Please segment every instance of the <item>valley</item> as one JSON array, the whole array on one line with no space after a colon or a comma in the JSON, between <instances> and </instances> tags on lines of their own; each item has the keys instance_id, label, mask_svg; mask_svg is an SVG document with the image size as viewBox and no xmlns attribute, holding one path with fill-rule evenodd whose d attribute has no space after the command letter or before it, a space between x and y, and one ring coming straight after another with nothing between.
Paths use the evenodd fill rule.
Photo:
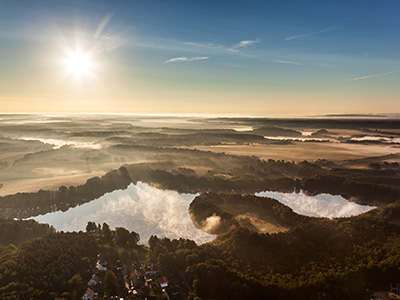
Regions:
<instances>
[{"instance_id":1,"label":"valley","mask_svg":"<svg viewBox=\"0 0 400 300\"><path fill-rule=\"evenodd\" d=\"M400 121L391 118L365 119L332 118L304 119L168 117L58 115L54 116L38 115L26 116L2 115L0 142L0 214L4 228L19 227L17 236L4 235L0 251L3 261L13 265L15 257L29 255L17 251L42 240L50 244L60 239L86 241L111 260L122 260L126 263L142 261L147 265L153 263L158 272L189 282L176 285L184 299L231 299L237 293L240 300L247 292L257 299L271 298L289 299L295 295L305 295L323 299L350 299L366 297L371 290L385 289L394 280L400 280L400 274L397 270L400 233L398 218L400 210L400 148L396 139L400 138ZM12 284L25 276L22 270L11 276L3 263L2 284L7 287L0 291L2 299L13 299L10 295L16 292ZM138 244L120 244L121 227L140 238ZM119 284L118 293L129 299L137 299ZM42 290L42 299L52 299L51 294ZM89 222L97 226L95 230L89 229ZM79 268L75 271L86 278ZM101 225L110 229L100 231ZM17 247L10 249L13 240ZM236 286L230 291L232 280Z\"/></svg>"}]
</instances>

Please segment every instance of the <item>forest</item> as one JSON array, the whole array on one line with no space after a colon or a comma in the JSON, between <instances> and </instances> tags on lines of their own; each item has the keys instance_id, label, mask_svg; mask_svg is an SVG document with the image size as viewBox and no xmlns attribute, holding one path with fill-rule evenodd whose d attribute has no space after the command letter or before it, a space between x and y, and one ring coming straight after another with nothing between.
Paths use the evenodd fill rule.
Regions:
<instances>
[{"instance_id":1,"label":"forest","mask_svg":"<svg viewBox=\"0 0 400 300\"><path fill-rule=\"evenodd\" d=\"M233 227L217 237L213 242L197 246L193 241L181 239L175 240L151 236L146 245L139 243L139 234L120 228L111 231L107 224L100 225L89 222L85 232L73 233L55 232L49 228L31 221L6 221L5 226L18 226L20 230L19 238L14 240L20 245L11 244L9 237L1 235L0 262L0 295L1 299L76 299L77 294L83 294L90 276L87 272L100 252L110 262L120 260L123 264L139 260L144 267L152 261L152 269L172 278L183 276L190 286L180 285L180 296L189 299L294 299L362 299L375 290L388 289L389 284L400 280L399 263L400 240L398 214L400 203L390 205L356 217L333 219L299 217L292 212L291 217L286 214L286 220L292 226L288 232L271 234L260 234L239 226ZM136 299L125 290L121 279L112 283L105 284L97 291L106 295L112 289L128 299ZM117 268L111 267L108 277L122 278ZM385 214L385 218L378 217Z\"/></svg>"}]
</instances>

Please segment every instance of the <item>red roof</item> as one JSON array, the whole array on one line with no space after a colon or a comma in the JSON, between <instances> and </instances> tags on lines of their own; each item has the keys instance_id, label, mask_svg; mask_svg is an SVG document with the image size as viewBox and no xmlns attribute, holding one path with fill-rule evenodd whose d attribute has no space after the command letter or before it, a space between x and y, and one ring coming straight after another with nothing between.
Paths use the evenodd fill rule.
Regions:
<instances>
[{"instance_id":1,"label":"red roof","mask_svg":"<svg viewBox=\"0 0 400 300\"><path fill-rule=\"evenodd\" d=\"M129 278L132 279L137 276L139 276L137 277L143 276L142 272L136 269L134 269L130 274Z\"/></svg>"},{"instance_id":2,"label":"red roof","mask_svg":"<svg viewBox=\"0 0 400 300\"><path fill-rule=\"evenodd\" d=\"M86 294L89 295L92 299L94 296L94 291L92 289L88 288L87 287Z\"/></svg>"}]
</instances>

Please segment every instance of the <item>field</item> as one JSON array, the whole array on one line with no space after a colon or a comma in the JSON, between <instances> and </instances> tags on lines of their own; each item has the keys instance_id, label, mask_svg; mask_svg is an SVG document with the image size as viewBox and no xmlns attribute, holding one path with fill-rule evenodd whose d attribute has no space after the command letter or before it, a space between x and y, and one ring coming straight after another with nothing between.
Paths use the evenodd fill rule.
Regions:
<instances>
[{"instance_id":1,"label":"field","mask_svg":"<svg viewBox=\"0 0 400 300\"><path fill-rule=\"evenodd\" d=\"M181 159L174 154L177 149L192 149L245 156L256 156L264 161L269 159L299 162L306 160L310 162L323 159L337 164L366 169L372 163L395 162L399 161L400 149L400 121L388 118L368 119L287 119L259 118L218 118L171 116L101 115L1 115L0 120L0 196L24 192L34 192L41 189L50 190L64 186L84 184L87 179L104 174L125 164L146 163L170 160L176 162ZM200 162L190 166L200 174L204 174L212 168ZM190 158L199 154L195 151L184 154Z\"/></svg>"},{"instance_id":2,"label":"field","mask_svg":"<svg viewBox=\"0 0 400 300\"><path fill-rule=\"evenodd\" d=\"M297 162L305 160L312 161L319 159L324 159L338 163L348 160L356 160L374 157L384 156L393 154L400 155L400 148L395 148L391 145L381 145L349 144L332 142L328 143L314 142L293 142L288 145L264 144L236 145L237 144L204 146L194 146L189 148L205 151L209 151L237 155L254 155L265 160L271 159L278 160L293 161Z\"/></svg>"}]
</instances>

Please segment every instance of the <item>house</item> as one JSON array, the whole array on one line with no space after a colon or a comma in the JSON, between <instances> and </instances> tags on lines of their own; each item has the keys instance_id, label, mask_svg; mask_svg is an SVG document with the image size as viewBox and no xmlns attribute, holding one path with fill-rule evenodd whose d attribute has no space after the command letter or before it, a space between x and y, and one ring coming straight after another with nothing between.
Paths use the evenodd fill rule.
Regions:
<instances>
[{"instance_id":1,"label":"house","mask_svg":"<svg viewBox=\"0 0 400 300\"><path fill-rule=\"evenodd\" d=\"M168 287L168 280L166 276L161 276L163 277L158 277L157 280L158 284L160 285L161 289Z\"/></svg>"},{"instance_id":2,"label":"house","mask_svg":"<svg viewBox=\"0 0 400 300\"><path fill-rule=\"evenodd\" d=\"M89 287L93 287L100 283L101 283L101 281L99 277L97 275L93 274L91 278L87 284Z\"/></svg>"},{"instance_id":3,"label":"house","mask_svg":"<svg viewBox=\"0 0 400 300\"><path fill-rule=\"evenodd\" d=\"M95 293L92 289L88 287L85 293L82 297L81 299L84 300L92 300L94 298L95 294Z\"/></svg>"},{"instance_id":4,"label":"house","mask_svg":"<svg viewBox=\"0 0 400 300\"><path fill-rule=\"evenodd\" d=\"M145 281L146 282L142 272L140 270L136 269L134 269L129 275L129 279L132 285L136 287L142 287L145 285Z\"/></svg>"},{"instance_id":5,"label":"house","mask_svg":"<svg viewBox=\"0 0 400 300\"><path fill-rule=\"evenodd\" d=\"M143 273L139 270L135 268L130 274L130 279L135 278L133 277L139 276L137 277L143 276Z\"/></svg>"},{"instance_id":6,"label":"house","mask_svg":"<svg viewBox=\"0 0 400 300\"><path fill-rule=\"evenodd\" d=\"M107 271L107 267L103 266L99 261L96 263L96 269L100 271L100 272L104 272Z\"/></svg>"}]
</instances>

